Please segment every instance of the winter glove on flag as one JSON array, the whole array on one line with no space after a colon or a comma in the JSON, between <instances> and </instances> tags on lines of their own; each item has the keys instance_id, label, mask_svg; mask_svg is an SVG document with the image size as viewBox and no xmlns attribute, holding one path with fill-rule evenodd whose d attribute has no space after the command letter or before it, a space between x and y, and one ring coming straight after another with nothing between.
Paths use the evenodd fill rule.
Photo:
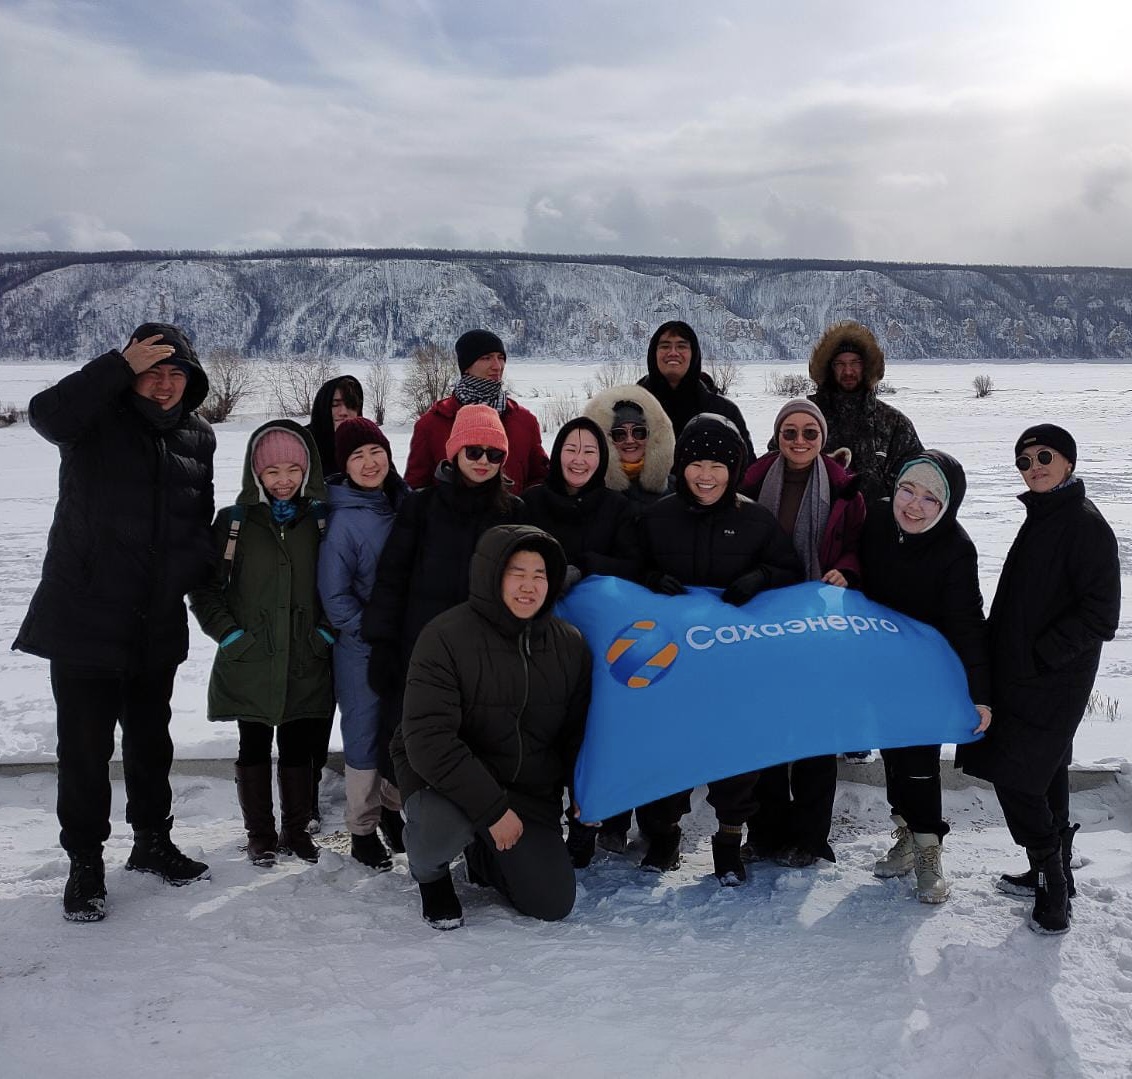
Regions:
<instances>
[{"instance_id":1,"label":"winter glove on flag","mask_svg":"<svg viewBox=\"0 0 1132 1079\"><path fill-rule=\"evenodd\" d=\"M760 568L738 578L724 590L721 597L724 602L739 607L744 605L766 587L766 573Z\"/></svg>"},{"instance_id":2,"label":"winter glove on flag","mask_svg":"<svg viewBox=\"0 0 1132 1079\"><path fill-rule=\"evenodd\" d=\"M687 590L679 580L673 576L659 571L650 571L645 575L644 582L645 586L655 593L672 596L686 594Z\"/></svg>"}]
</instances>

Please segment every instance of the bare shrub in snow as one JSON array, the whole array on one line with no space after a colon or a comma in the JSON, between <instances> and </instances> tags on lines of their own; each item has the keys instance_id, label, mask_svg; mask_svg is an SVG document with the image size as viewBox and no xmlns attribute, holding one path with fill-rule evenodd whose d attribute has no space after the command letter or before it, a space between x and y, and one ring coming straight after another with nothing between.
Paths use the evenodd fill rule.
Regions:
<instances>
[{"instance_id":1,"label":"bare shrub in snow","mask_svg":"<svg viewBox=\"0 0 1132 1079\"><path fill-rule=\"evenodd\" d=\"M220 423L225 421L237 410L244 399L254 394L259 387L260 377L258 366L238 353L235 349L225 348L212 351L204 359L202 365L209 380L209 392L198 411L199 415L210 423Z\"/></svg>"},{"instance_id":2,"label":"bare shrub in snow","mask_svg":"<svg viewBox=\"0 0 1132 1079\"><path fill-rule=\"evenodd\" d=\"M990 376L984 374L974 377L973 384L976 398L984 398L990 396L994 388L993 382Z\"/></svg>"},{"instance_id":3,"label":"bare shrub in snow","mask_svg":"<svg viewBox=\"0 0 1132 1079\"><path fill-rule=\"evenodd\" d=\"M713 355L707 361L706 371L713 381L719 393L725 396L729 396L732 389L738 381L740 370L738 362L732 357L720 359Z\"/></svg>"},{"instance_id":4,"label":"bare shrub in snow","mask_svg":"<svg viewBox=\"0 0 1132 1079\"><path fill-rule=\"evenodd\" d=\"M766 392L774 395L792 398L803 397L815 392L816 386L808 376L803 374L789 373L784 374L776 371L764 374L764 386Z\"/></svg>"},{"instance_id":5,"label":"bare shrub in snow","mask_svg":"<svg viewBox=\"0 0 1132 1079\"><path fill-rule=\"evenodd\" d=\"M583 390L587 398L593 397L596 393L609 388L636 383L641 376L636 365L630 361L620 360L612 360L597 367L592 376L583 383Z\"/></svg>"},{"instance_id":6,"label":"bare shrub in snow","mask_svg":"<svg viewBox=\"0 0 1132 1079\"><path fill-rule=\"evenodd\" d=\"M412 350L401 388L401 402L413 420L420 417L437 401L446 396L459 373L453 352L435 343L423 343Z\"/></svg>"},{"instance_id":7,"label":"bare shrub in snow","mask_svg":"<svg viewBox=\"0 0 1132 1079\"><path fill-rule=\"evenodd\" d=\"M1098 690L1092 690L1086 708L1086 714L1095 715L1110 722L1116 722L1119 717L1120 703L1118 699L1107 695Z\"/></svg>"},{"instance_id":8,"label":"bare shrub in snow","mask_svg":"<svg viewBox=\"0 0 1132 1079\"><path fill-rule=\"evenodd\" d=\"M557 432L566 422L581 415L583 406L573 389L568 390L544 391L544 399L539 410L542 432Z\"/></svg>"},{"instance_id":9,"label":"bare shrub in snow","mask_svg":"<svg viewBox=\"0 0 1132 1079\"><path fill-rule=\"evenodd\" d=\"M264 378L269 390L270 397L280 415L287 417L310 416L315 396L322 385L335 376L336 369L330 358L312 353L302 353L270 361L264 368Z\"/></svg>"},{"instance_id":10,"label":"bare shrub in snow","mask_svg":"<svg viewBox=\"0 0 1132 1079\"><path fill-rule=\"evenodd\" d=\"M0 428L10 426L21 422L25 422L27 418L27 411L9 402L0 404Z\"/></svg>"},{"instance_id":11,"label":"bare shrub in snow","mask_svg":"<svg viewBox=\"0 0 1132 1079\"><path fill-rule=\"evenodd\" d=\"M385 423L387 405L392 385L392 376L388 365L384 359L375 359L367 368L364 381L365 397L370 402L370 406L375 422L380 425Z\"/></svg>"}]
</instances>

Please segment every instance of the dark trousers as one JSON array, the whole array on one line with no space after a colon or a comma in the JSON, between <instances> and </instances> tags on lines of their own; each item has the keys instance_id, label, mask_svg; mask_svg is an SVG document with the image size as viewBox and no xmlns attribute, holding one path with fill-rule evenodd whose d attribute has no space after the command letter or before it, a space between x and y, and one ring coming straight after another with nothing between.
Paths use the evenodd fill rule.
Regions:
<instances>
[{"instance_id":1,"label":"dark trousers","mask_svg":"<svg viewBox=\"0 0 1132 1079\"><path fill-rule=\"evenodd\" d=\"M760 852L771 853L796 847L833 861L829 840L837 781L837 759L835 755L823 755L762 769L755 792L758 804L755 811L748 819L750 841Z\"/></svg>"},{"instance_id":2,"label":"dark trousers","mask_svg":"<svg viewBox=\"0 0 1132 1079\"><path fill-rule=\"evenodd\" d=\"M1058 767L1048 789L1038 795L996 785L995 790L1011 835L1016 843L1028 849L1047 850L1059 846L1061 833L1069 827L1069 790L1068 767L1070 752L1063 763Z\"/></svg>"},{"instance_id":3,"label":"dark trousers","mask_svg":"<svg viewBox=\"0 0 1132 1079\"><path fill-rule=\"evenodd\" d=\"M933 834L942 839L951 830L942 818L942 798L940 774L940 745L926 745L881 750L885 771L888 801L894 813L899 814L913 833Z\"/></svg>"},{"instance_id":4,"label":"dark trousers","mask_svg":"<svg viewBox=\"0 0 1132 1079\"><path fill-rule=\"evenodd\" d=\"M427 883L440 879L449 871L449 864L465 847L470 869L486 880L522 914L544 920L558 920L567 916L573 908L576 895L575 875L560 827L523 819L523 833L516 845L507 851L498 851L489 835L478 835L467 816L451 801L429 788L413 793L404 803L405 823L404 839L411 872L416 882Z\"/></svg>"},{"instance_id":5,"label":"dark trousers","mask_svg":"<svg viewBox=\"0 0 1132 1079\"><path fill-rule=\"evenodd\" d=\"M113 754L115 726L121 725L123 768L127 798L126 819L135 829L156 828L170 817L172 798L169 776L174 750L169 731L171 714L170 703L176 666L130 677L75 668L52 661L50 668L51 685L56 704L58 774L57 813L61 828L60 843L68 853L97 852L110 835L111 787L108 765Z\"/></svg>"},{"instance_id":6,"label":"dark trousers","mask_svg":"<svg viewBox=\"0 0 1132 1079\"><path fill-rule=\"evenodd\" d=\"M239 752L237 763L242 766L270 764L273 738L278 742L279 764L284 767L311 766L322 743L323 723L322 718L306 718L288 721L276 727L266 723L242 720L238 721L239 737Z\"/></svg>"},{"instance_id":7,"label":"dark trousers","mask_svg":"<svg viewBox=\"0 0 1132 1079\"><path fill-rule=\"evenodd\" d=\"M708 783L707 801L715 810L719 825L741 826L757 807L756 789L759 772L748 772ZM691 808L690 796L692 792L688 789L636 808L639 830L646 836L670 831Z\"/></svg>"}]
</instances>

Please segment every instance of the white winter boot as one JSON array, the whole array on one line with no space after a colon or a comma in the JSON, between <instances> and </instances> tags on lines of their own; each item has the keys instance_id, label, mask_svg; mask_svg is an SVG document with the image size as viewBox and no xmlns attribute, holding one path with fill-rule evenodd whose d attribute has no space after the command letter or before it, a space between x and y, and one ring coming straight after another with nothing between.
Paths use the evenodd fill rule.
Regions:
<instances>
[{"instance_id":1,"label":"white winter boot","mask_svg":"<svg viewBox=\"0 0 1132 1079\"><path fill-rule=\"evenodd\" d=\"M942 848L939 837L930 833L913 833L914 853L914 864L916 876L916 896L923 903L938 904L947 900L950 893L950 884L944 878L941 858Z\"/></svg>"},{"instance_id":2,"label":"white winter boot","mask_svg":"<svg viewBox=\"0 0 1132 1079\"><path fill-rule=\"evenodd\" d=\"M896 827L891 833L892 838L896 841L884 857L876 862L874 868L874 875L880 878L889 878L903 876L912 870L914 863L913 838L907 824L899 814L892 813L892 819Z\"/></svg>"}]
</instances>

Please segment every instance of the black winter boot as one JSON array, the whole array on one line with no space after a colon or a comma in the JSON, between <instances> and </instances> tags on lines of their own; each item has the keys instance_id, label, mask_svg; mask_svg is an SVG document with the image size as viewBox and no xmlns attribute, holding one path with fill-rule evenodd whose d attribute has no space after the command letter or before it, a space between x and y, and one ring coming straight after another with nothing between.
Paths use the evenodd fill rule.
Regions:
<instances>
[{"instance_id":1,"label":"black winter boot","mask_svg":"<svg viewBox=\"0 0 1132 1079\"><path fill-rule=\"evenodd\" d=\"M1072 856L1072 850L1075 833L1079 830L1081 824L1075 824L1067 827L1060 832L1061 840L1061 849L1064 875L1066 882L1068 898L1076 898L1075 882L1071 866Z\"/></svg>"},{"instance_id":2,"label":"black winter boot","mask_svg":"<svg viewBox=\"0 0 1132 1079\"><path fill-rule=\"evenodd\" d=\"M594 827L589 827L570 817L568 825L566 844L572 865L576 869L581 869L589 866L595 853L598 829Z\"/></svg>"},{"instance_id":3,"label":"black winter boot","mask_svg":"<svg viewBox=\"0 0 1132 1079\"><path fill-rule=\"evenodd\" d=\"M311 765L287 766L279 765L277 769L281 807L281 824L278 849L280 854L292 854L307 862L316 863L319 858L319 848L315 845L307 828L310 819Z\"/></svg>"},{"instance_id":4,"label":"black winter boot","mask_svg":"<svg viewBox=\"0 0 1132 1079\"><path fill-rule=\"evenodd\" d=\"M743 883L747 878L746 870L741 857L740 848L740 835L717 833L712 838L711 842L714 865L714 874L723 887L734 887Z\"/></svg>"},{"instance_id":5,"label":"black winter boot","mask_svg":"<svg viewBox=\"0 0 1132 1079\"><path fill-rule=\"evenodd\" d=\"M210 879L211 875L208 865L185 856L171 840L170 835L173 818L169 817L162 825L148 829L134 829L134 845L125 866L127 870L151 873L160 876L165 882L175 886L186 885L197 881Z\"/></svg>"},{"instance_id":6,"label":"black winter boot","mask_svg":"<svg viewBox=\"0 0 1132 1079\"><path fill-rule=\"evenodd\" d=\"M382 806L380 810L379 825L389 849L395 853L401 854L405 853L405 846L403 838L404 821L401 812Z\"/></svg>"},{"instance_id":7,"label":"black winter boot","mask_svg":"<svg viewBox=\"0 0 1132 1079\"><path fill-rule=\"evenodd\" d=\"M321 767L312 767L310 803L310 811L307 826L308 834L320 834L322 824L319 798L322 773Z\"/></svg>"},{"instance_id":8,"label":"black winter boot","mask_svg":"<svg viewBox=\"0 0 1132 1079\"><path fill-rule=\"evenodd\" d=\"M271 764L265 763L253 765L236 765L235 769L238 798L248 839L246 850L248 859L255 865L261 867L275 866L278 842L273 809Z\"/></svg>"},{"instance_id":9,"label":"black winter boot","mask_svg":"<svg viewBox=\"0 0 1132 1079\"><path fill-rule=\"evenodd\" d=\"M452 930L458 928L464 924L462 907L455 891L450 873L446 872L439 880L418 884L422 902L422 918L433 928L439 930Z\"/></svg>"},{"instance_id":10,"label":"black winter boot","mask_svg":"<svg viewBox=\"0 0 1132 1079\"><path fill-rule=\"evenodd\" d=\"M1044 935L1059 935L1069 931L1068 897L1060 846L1051 849L1041 850L1028 849L1027 854L1036 877L1035 900L1029 923L1031 930Z\"/></svg>"},{"instance_id":11,"label":"black winter boot","mask_svg":"<svg viewBox=\"0 0 1132 1079\"><path fill-rule=\"evenodd\" d=\"M63 896L64 918L69 921L84 922L104 920L106 894L104 865L101 850L69 853L70 869Z\"/></svg>"},{"instance_id":12,"label":"black winter boot","mask_svg":"<svg viewBox=\"0 0 1132 1079\"><path fill-rule=\"evenodd\" d=\"M362 864L380 872L391 870L393 865L392 858L379 836L375 832L367 835L351 834L351 856Z\"/></svg>"},{"instance_id":13,"label":"black winter boot","mask_svg":"<svg viewBox=\"0 0 1132 1079\"><path fill-rule=\"evenodd\" d=\"M639 866L643 871L661 873L677 869L680 863L680 844L682 833L679 825L675 825L670 829L663 832L645 834L647 848Z\"/></svg>"}]
</instances>

